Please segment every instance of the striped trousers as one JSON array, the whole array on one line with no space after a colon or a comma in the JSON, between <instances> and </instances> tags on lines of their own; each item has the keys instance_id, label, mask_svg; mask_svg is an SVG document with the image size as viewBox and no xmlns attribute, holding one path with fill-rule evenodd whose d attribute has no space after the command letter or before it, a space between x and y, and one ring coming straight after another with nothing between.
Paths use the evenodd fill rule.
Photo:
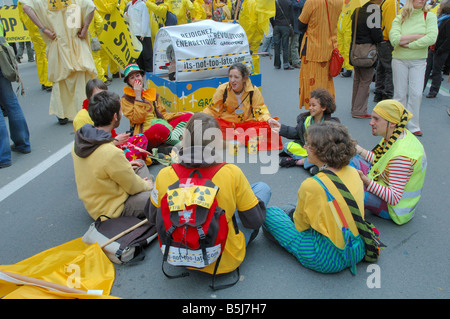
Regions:
<instances>
[{"instance_id":1,"label":"striped trousers","mask_svg":"<svg viewBox=\"0 0 450 319\"><path fill-rule=\"evenodd\" d=\"M277 207L270 207L267 210L264 226L283 248L296 257L299 262L305 267L323 273L334 273L339 272L347 268L351 268L353 274L356 272L355 264L362 260L365 254L365 248L364 243L360 236L354 237L350 231L346 230L343 234L347 243L344 249L336 247L328 237L324 236L311 228L300 233L295 227L294 223L291 219L284 211Z\"/></svg>"}]
</instances>

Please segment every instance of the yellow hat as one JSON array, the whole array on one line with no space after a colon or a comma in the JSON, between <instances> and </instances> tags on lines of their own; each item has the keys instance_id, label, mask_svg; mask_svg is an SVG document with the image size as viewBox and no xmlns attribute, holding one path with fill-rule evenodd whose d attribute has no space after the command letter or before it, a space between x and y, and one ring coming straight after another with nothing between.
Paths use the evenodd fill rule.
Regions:
<instances>
[{"instance_id":1,"label":"yellow hat","mask_svg":"<svg viewBox=\"0 0 450 319\"><path fill-rule=\"evenodd\" d=\"M401 102L391 99L381 101L374 107L373 111L389 122L397 124L402 121L406 120L405 124L412 118L413 114L406 109L404 107Z\"/></svg>"}]
</instances>

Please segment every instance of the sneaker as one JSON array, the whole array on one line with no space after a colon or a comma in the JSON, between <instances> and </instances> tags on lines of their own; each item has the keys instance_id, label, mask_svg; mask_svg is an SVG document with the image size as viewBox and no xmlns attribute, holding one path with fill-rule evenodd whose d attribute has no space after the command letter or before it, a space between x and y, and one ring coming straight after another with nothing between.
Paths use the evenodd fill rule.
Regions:
<instances>
[{"instance_id":1,"label":"sneaker","mask_svg":"<svg viewBox=\"0 0 450 319\"><path fill-rule=\"evenodd\" d=\"M300 64L293 64L292 67L300 69Z\"/></svg>"},{"instance_id":2,"label":"sneaker","mask_svg":"<svg viewBox=\"0 0 450 319\"><path fill-rule=\"evenodd\" d=\"M0 169L4 168L9 167L13 164L10 163L8 164L0 164Z\"/></svg>"},{"instance_id":3,"label":"sneaker","mask_svg":"<svg viewBox=\"0 0 450 319\"><path fill-rule=\"evenodd\" d=\"M295 160L291 157L284 157L280 159L279 166L284 167L291 167L296 166L296 160Z\"/></svg>"},{"instance_id":4,"label":"sneaker","mask_svg":"<svg viewBox=\"0 0 450 319\"><path fill-rule=\"evenodd\" d=\"M346 70L346 71L341 73L341 76L347 78L347 77L351 77L352 75L352 70Z\"/></svg>"},{"instance_id":5,"label":"sneaker","mask_svg":"<svg viewBox=\"0 0 450 319\"><path fill-rule=\"evenodd\" d=\"M436 98L437 94L438 93L431 93L431 92L427 94L426 97L427 98Z\"/></svg>"},{"instance_id":6,"label":"sneaker","mask_svg":"<svg viewBox=\"0 0 450 319\"><path fill-rule=\"evenodd\" d=\"M362 119L372 118L371 117L371 115L369 114L366 114L362 115L352 115L353 118Z\"/></svg>"},{"instance_id":7,"label":"sneaker","mask_svg":"<svg viewBox=\"0 0 450 319\"><path fill-rule=\"evenodd\" d=\"M68 118L59 118L58 116L58 123L61 125L66 125L68 122Z\"/></svg>"},{"instance_id":8,"label":"sneaker","mask_svg":"<svg viewBox=\"0 0 450 319\"><path fill-rule=\"evenodd\" d=\"M14 145L9 146L11 147L11 151L18 152L18 153L27 154L31 152L31 148L30 150L21 150L15 147L17 146Z\"/></svg>"},{"instance_id":9,"label":"sneaker","mask_svg":"<svg viewBox=\"0 0 450 319\"><path fill-rule=\"evenodd\" d=\"M284 67L284 70L294 70L294 67L290 66L286 67Z\"/></svg>"},{"instance_id":10,"label":"sneaker","mask_svg":"<svg viewBox=\"0 0 450 319\"><path fill-rule=\"evenodd\" d=\"M422 136L423 134L420 130L412 133L416 136Z\"/></svg>"}]
</instances>

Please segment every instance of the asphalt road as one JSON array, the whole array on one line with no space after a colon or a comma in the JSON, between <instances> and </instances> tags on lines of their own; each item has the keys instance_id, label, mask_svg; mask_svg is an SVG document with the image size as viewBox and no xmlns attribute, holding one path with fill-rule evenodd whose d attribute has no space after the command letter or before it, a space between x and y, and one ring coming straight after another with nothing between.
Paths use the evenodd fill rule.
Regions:
<instances>
[{"instance_id":1,"label":"asphalt road","mask_svg":"<svg viewBox=\"0 0 450 319\"><path fill-rule=\"evenodd\" d=\"M185 299L186 303L192 299L299 299L448 299L450 295L449 245L450 241L449 186L448 159L450 155L449 146L450 118L447 114L450 84L445 76L441 92L436 99L423 99L421 110L421 126L424 136L420 138L427 152L428 168L423 195L413 220L405 225L399 226L371 215L367 216L381 232L381 240L388 245L376 266L366 263L359 263L355 277L347 270L337 274L320 274L305 268L292 256L260 233L249 248L245 260L240 267L241 281L230 289L212 291L209 287L211 277L193 271L189 277L178 279L167 279L161 271L162 255L156 240L146 250L146 259L139 264L115 266L116 276L111 295L129 299ZM82 236L92 222L77 194L70 151L74 136L72 125L60 126L55 117L48 115L50 93L42 91L38 83L35 63L20 63L20 70L26 89L26 95L19 100L27 119L31 134L32 153L26 155L13 153L13 165L0 171L0 265L13 264L40 252ZM310 176L303 168L277 168L278 153L270 155L261 153L256 164L247 157L238 164L251 182L264 181L272 188L270 207L296 201L297 191L302 181ZM287 71L273 69L273 60L266 57L261 60L262 92L271 113L286 124L294 125L298 112L298 69ZM379 139L370 135L369 119L353 119L350 114L352 78L336 77L335 82L337 106L336 114L362 146L371 149ZM120 79L115 79L109 89L121 95L123 83ZM163 166L151 165L150 170L155 176ZM129 124L125 118L118 131L125 131ZM369 113L374 105L372 91L369 103ZM271 174L261 174L268 167L274 168ZM231 280L232 276L224 276L223 281Z\"/></svg>"}]
</instances>

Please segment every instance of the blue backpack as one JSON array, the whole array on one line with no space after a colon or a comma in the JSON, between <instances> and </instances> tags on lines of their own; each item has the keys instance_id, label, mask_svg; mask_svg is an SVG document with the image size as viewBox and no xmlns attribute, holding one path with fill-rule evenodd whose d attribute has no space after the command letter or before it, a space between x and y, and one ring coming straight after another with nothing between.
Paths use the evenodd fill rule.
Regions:
<instances>
[{"instance_id":1,"label":"blue backpack","mask_svg":"<svg viewBox=\"0 0 450 319\"><path fill-rule=\"evenodd\" d=\"M165 26L168 26L177 25L177 18L175 14L168 10L166 16Z\"/></svg>"}]
</instances>

